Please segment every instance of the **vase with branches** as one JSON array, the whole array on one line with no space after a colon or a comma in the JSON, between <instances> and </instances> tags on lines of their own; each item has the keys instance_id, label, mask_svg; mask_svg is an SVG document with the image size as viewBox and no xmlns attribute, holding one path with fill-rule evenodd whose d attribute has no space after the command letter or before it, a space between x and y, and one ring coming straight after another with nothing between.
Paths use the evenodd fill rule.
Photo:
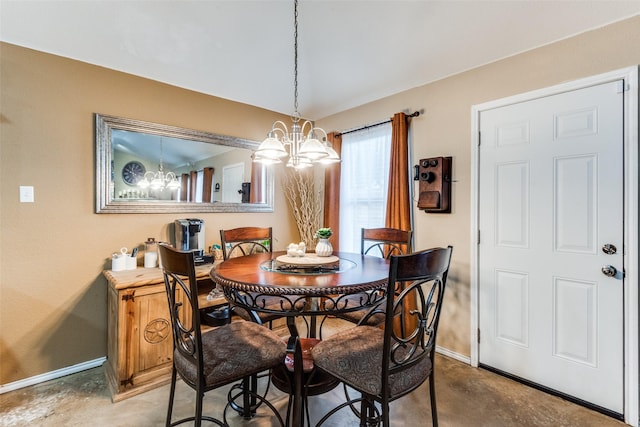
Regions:
<instances>
[{"instance_id":1,"label":"vase with branches","mask_svg":"<svg viewBox=\"0 0 640 427\"><path fill-rule=\"evenodd\" d=\"M322 208L321 196L320 192L316 189L314 176L311 170L306 170L298 171L294 170L288 170L283 177L283 188L288 202L295 220L300 236L301 241L305 242L309 248L315 246L315 233L319 227Z\"/></svg>"}]
</instances>

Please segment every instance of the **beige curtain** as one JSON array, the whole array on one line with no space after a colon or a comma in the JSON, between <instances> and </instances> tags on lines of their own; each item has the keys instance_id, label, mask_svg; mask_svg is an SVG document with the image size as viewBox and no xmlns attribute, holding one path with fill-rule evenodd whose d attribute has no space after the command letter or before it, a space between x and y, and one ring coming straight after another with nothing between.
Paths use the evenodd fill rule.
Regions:
<instances>
[{"instance_id":1,"label":"beige curtain","mask_svg":"<svg viewBox=\"0 0 640 427\"><path fill-rule=\"evenodd\" d=\"M334 251L339 251L339 245L340 191L340 180L341 168L340 163L334 163L327 166L325 170L324 185L324 204L323 227L328 227L332 229L333 233L331 240ZM342 138L341 134L334 132L330 132L327 136L329 142L341 158L341 148Z\"/></svg>"}]
</instances>

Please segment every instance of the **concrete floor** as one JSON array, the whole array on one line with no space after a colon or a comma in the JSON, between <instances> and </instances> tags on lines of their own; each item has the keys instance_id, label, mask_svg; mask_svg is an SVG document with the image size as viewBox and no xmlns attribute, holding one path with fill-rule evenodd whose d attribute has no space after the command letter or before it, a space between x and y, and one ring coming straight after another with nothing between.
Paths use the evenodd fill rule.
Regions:
<instances>
[{"instance_id":1,"label":"concrete floor","mask_svg":"<svg viewBox=\"0 0 640 427\"><path fill-rule=\"evenodd\" d=\"M507 427L522 426L539 426L622 427L626 424L596 412L482 369L473 368L466 364L442 355L436 355L436 388L439 422L441 426ZM35 426L148 427L165 425L169 391L169 384L113 404L102 367L89 370L33 386L0 395L0 427L21 426ZM425 383L411 394L391 403L392 426L431 426L428 383ZM315 424L328 411L344 401L344 393L342 385L324 395L309 397L311 423ZM177 387L173 421L193 414L195 392L179 380ZM256 417L247 421L232 411L228 411L228 421L231 427L241 426L264 427L279 425L272 415L265 409L259 410ZM206 393L204 401L204 412L220 419L230 386ZM324 427L356 427L360 423L347 408L325 422ZM271 386L268 398L285 419L288 396ZM325 336L352 325L344 320L329 318L322 328ZM306 334L306 325L300 320L297 327L301 334ZM286 335L286 330L277 329L282 334Z\"/></svg>"},{"instance_id":2,"label":"concrete floor","mask_svg":"<svg viewBox=\"0 0 640 427\"><path fill-rule=\"evenodd\" d=\"M437 400L440 425L449 426L499 427L504 426L576 426L621 427L626 424L601 414L531 388L482 369L478 369L438 354L436 364L436 378ZM167 385L117 403L112 404L102 368L94 368L80 373L0 395L0 426L104 426L117 427L164 426L169 390ZM392 403L393 426L415 426L430 425L430 413L428 387L427 383L413 393ZM320 418L323 413L340 402L344 395L340 387L324 395L310 398L311 416L312 423ZM194 392L180 381L177 388L175 416L186 416L192 412ZM234 413L230 413L230 426L275 426L266 411L261 410L256 418L246 422ZM221 416L221 402L225 402L227 387L220 391L209 392L205 397L205 411ZM346 410L325 425L336 427L358 426L358 421ZM286 408L287 396L272 388L269 397L283 415Z\"/></svg>"}]
</instances>

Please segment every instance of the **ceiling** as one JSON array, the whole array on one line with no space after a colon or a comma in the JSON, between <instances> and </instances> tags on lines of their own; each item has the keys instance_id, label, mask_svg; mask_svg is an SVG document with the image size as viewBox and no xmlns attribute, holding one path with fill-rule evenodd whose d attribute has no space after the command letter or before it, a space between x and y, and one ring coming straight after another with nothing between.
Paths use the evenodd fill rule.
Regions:
<instances>
[{"instance_id":1,"label":"ceiling","mask_svg":"<svg viewBox=\"0 0 640 427\"><path fill-rule=\"evenodd\" d=\"M595 28L632 16L640 14L640 1L607 1L479 0L465 1L403 0L299 0L299 112L306 118L317 119ZM293 0L287 0L157 0L153 1L113 0L0 0L0 40L164 82L180 87L288 114L293 113Z\"/></svg>"},{"instance_id":2,"label":"ceiling","mask_svg":"<svg viewBox=\"0 0 640 427\"><path fill-rule=\"evenodd\" d=\"M188 139L156 135L152 134L118 129L113 128L111 132L111 147L114 151L118 151L137 159L143 159L149 164L160 164L171 169L185 168L203 160L223 154L238 148ZM247 157L252 153L247 150Z\"/></svg>"}]
</instances>

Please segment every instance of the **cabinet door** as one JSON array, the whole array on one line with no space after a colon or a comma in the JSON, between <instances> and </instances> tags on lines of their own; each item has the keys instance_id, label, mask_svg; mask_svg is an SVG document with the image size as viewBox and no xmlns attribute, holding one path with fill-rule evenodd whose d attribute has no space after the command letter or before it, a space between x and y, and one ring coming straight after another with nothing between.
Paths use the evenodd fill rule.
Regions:
<instances>
[{"instance_id":1,"label":"cabinet door","mask_svg":"<svg viewBox=\"0 0 640 427\"><path fill-rule=\"evenodd\" d=\"M173 341L165 287L160 269L144 269L130 272L126 271L114 273L110 271L105 274L109 282L108 301L108 359L105 365L105 375L114 402L119 401L167 383L170 379L172 364ZM207 278L211 266L198 266L199 277ZM206 296L213 286L212 283L202 291L201 300L207 302ZM184 294L180 293L178 297L183 304L181 310L186 311ZM191 324L191 319L184 319L187 325Z\"/></svg>"},{"instance_id":2,"label":"cabinet door","mask_svg":"<svg viewBox=\"0 0 640 427\"><path fill-rule=\"evenodd\" d=\"M134 385L150 380L165 373L164 371L170 372L173 348L171 326L168 309L168 305L164 285L137 288L133 299L128 305L132 310L128 312L131 330L129 361L131 365ZM164 364L166 369L161 369Z\"/></svg>"}]
</instances>

